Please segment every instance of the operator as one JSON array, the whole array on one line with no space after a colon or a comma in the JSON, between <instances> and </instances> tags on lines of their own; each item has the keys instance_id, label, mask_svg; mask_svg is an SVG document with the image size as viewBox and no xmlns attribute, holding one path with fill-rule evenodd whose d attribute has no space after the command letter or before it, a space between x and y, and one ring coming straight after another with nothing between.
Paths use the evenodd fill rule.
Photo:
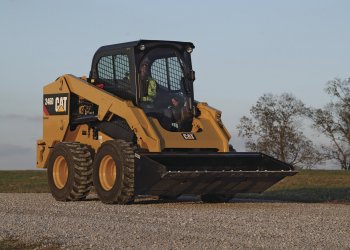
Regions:
<instances>
[{"instance_id":1,"label":"operator","mask_svg":"<svg viewBox=\"0 0 350 250\"><path fill-rule=\"evenodd\" d=\"M172 121L177 122L181 121L181 112L182 106L178 97L174 96L171 99L171 106L167 107L171 110L171 119Z\"/></svg>"},{"instance_id":2,"label":"operator","mask_svg":"<svg viewBox=\"0 0 350 250\"><path fill-rule=\"evenodd\" d=\"M160 122L163 127L170 131L178 131L179 127L181 123L181 112L183 105L180 103L182 103L177 96L172 96L170 100L170 104L167 109L163 109L163 117L161 121ZM177 124L176 127L172 125Z\"/></svg>"},{"instance_id":3,"label":"operator","mask_svg":"<svg viewBox=\"0 0 350 250\"><path fill-rule=\"evenodd\" d=\"M156 80L149 76L148 75L148 63L144 63L141 65L140 72L141 82L146 85L147 93L147 95L143 97L142 96L142 101L146 102L149 104L154 104L157 94L157 84Z\"/></svg>"}]
</instances>

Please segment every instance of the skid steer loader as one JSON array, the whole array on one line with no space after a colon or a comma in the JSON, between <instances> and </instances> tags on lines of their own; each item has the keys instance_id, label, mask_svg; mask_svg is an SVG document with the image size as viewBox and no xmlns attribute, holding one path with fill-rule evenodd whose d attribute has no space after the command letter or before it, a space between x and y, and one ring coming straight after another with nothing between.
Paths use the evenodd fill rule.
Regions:
<instances>
[{"instance_id":1,"label":"skid steer loader","mask_svg":"<svg viewBox=\"0 0 350 250\"><path fill-rule=\"evenodd\" d=\"M105 203L115 203L124 204L132 202L137 195L152 195L168 198L175 198L181 195L199 195L204 202L226 202L238 193L253 192L261 193L286 176L291 176L296 173L292 166L261 153L235 152L229 144L230 135L221 121L221 112L205 103L194 100L193 83L196 77L191 64L191 53L195 46L189 42L140 40L133 42L104 46L98 49L93 58L89 77L78 77L71 75L63 75L43 88L43 139L37 140L37 168L47 168L49 186L55 199L61 201L81 200L86 198L93 184L100 200Z\"/></svg>"}]
</instances>

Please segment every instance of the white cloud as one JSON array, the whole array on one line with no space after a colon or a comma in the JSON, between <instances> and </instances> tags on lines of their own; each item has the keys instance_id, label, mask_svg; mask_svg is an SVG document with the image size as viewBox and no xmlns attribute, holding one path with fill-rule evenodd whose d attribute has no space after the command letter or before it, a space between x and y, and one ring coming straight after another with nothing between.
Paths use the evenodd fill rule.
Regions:
<instances>
[{"instance_id":1,"label":"white cloud","mask_svg":"<svg viewBox=\"0 0 350 250\"><path fill-rule=\"evenodd\" d=\"M22 146L20 145L4 144L0 144L0 170L30 169L34 169L35 167L35 156L36 158L35 150L34 148Z\"/></svg>"},{"instance_id":2,"label":"white cloud","mask_svg":"<svg viewBox=\"0 0 350 250\"><path fill-rule=\"evenodd\" d=\"M0 144L0 157L7 156L11 156L27 154L32 152L32 148L28 147L26 147L18 145L4 144Z\"/></svg>"},{"instance_id":3,"label":"white cloud","mask_svg":"<svg viewBox=\"0 0 350 250\"><path fill-rule=\"evenodd\" d=\"M24 121L41 122L42 120L42 116L36 115L32 115L14 114L0 114L0 120L20 121Z\"/></svg>"}]
</instances>

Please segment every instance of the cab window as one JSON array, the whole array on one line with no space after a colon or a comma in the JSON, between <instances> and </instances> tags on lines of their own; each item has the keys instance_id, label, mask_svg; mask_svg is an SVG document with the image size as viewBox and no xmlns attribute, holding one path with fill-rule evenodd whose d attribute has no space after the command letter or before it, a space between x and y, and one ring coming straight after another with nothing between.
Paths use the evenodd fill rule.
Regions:
<instances>
[{"instance_id":1,"label":"cab window","mask_svg":"<svg viewBox=\"0 0 350 250\"><path fill-rule=\"evenodd\" d=\"M104 84L104 88L105 90L114 94L120 97L128 99L134 98L135 94L132 86L130 80L130 64L128 55L124 54L117 54L115 55L111 55L103 57L100 59L97 66L98 82Z\"/></svg>"}]
</instances>

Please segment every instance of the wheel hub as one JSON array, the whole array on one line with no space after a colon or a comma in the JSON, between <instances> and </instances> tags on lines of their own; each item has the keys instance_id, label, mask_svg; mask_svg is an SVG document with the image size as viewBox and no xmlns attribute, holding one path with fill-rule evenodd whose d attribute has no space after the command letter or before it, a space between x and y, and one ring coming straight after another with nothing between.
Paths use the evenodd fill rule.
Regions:
<instances>
[{"instance_id":1,"label":"wheel hub","mask_svg":"<svg viewBox=\"0 0 350 250\"><path fill-rule=\"evenodd\" d=\"M115 183L117 174L116 175L117 169L116 164L112 157L109 155L105 155L101 161L99 169L99 177L100 183L103 189L107 191L111 190L113 187Z\"/></svg>"},{"instance_id":2,"label":"wheel hub","mask_svg":"<svg viewBox=\"0 0 350 250\"><path fill-rule=\"evenodd\" d=\"M62 156L58 156L55 161L54 163L53 172L53 178L55 186L59 189L63 189L67 182L68 178L68 166L66 161L64 157Z\"/></svg>"}]
</instances>

